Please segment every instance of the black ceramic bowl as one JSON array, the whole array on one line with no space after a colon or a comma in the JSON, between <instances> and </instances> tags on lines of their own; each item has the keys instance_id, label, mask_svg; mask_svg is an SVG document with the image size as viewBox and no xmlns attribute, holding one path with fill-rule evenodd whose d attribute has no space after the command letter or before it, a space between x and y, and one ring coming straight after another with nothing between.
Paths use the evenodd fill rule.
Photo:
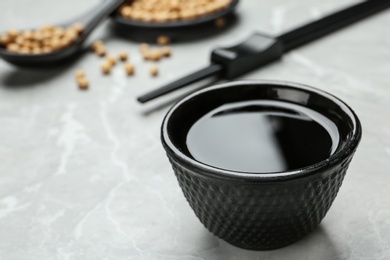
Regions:
<instances>
[{"instance_id":1,"label":"black ceramic bowl","mask_svg":"<svg viewBox=\"0 0 390 260\"><path fill-rule=\"evenodd\" d=\"M317 227L326 214L335 198L342 183L348 167L361 138L361 125L356 115L345 103L333 96L320 90L299 84L273 81L246 81L224 84L199 91L183 99L173 106L165 117L162 127L162 142L184 194L200 221L215 235L231 244L245 249L260 250L276 249L290 244L300 239ZM189 129L201 116L227 102L247 101L248 100L275 100L297 104L307 107L320 113L330 119L337 126L340 136L340 142L335 152L327 159L306 167L284 172L266 173L253 173L232 171L216 168L195 160L186 152L185 139Z\"/></svg>"}]
</instances>

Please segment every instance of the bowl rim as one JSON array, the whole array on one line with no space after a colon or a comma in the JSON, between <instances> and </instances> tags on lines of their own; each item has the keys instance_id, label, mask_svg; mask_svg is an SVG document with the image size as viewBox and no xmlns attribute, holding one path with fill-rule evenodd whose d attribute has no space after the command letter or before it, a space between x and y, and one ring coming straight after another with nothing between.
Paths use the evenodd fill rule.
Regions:
<instances>
[{"instance_id":1,"label":"bowl rim","mask_svg":"<svg viewBox=\"0 0 390 260\"><path fill-rule=\"evenodd\" d=\"M342 162L352 156L356 149L360 141L362 133L362 129L360 121L354 111L344 102L335 96L324 91L304 84L286 81L268 80L240 80L216 85L202 90L199 90L185 97L172 106L164 118L161 128L161 140L166 151L172 159L176 161L181 167L185 166L196 174L205 175L209 177L240 180L238 181L262 182L277 181L302 178L331 168ZM337 149L335 153L328 158L317 163L293 170L278 172L262 173L239 171L224 169L216 167L203 163L192 158L181 152L172 142L168 133L168 123L172 115L176 110L180 106L198 95L218 89L233 87L239 85L243 85L250 86L255 85L262 86L268 86L273 85L302 90L320 95L337 104L346 113L353 123L352 133L348 139L346 139L346 143L341 149ZM201 171L195 171L192 169L198 169Z\"/></svg>"}]
</instances>

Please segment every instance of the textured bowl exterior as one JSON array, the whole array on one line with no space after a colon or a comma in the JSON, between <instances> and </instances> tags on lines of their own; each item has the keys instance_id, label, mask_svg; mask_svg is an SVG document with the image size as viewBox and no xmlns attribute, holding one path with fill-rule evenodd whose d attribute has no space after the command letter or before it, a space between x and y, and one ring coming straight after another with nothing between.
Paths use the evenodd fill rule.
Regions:
<instances>
[{"instance_id":1,"label":"textured bowl exterior","mask_svg":"<svg viewBox=\"0 0 390 260\"><path fill-rule=\"evenodd\" d=\"M353 154L341 163L322 172L315 173L311 176L305 178L267 183L249 183L233 180L213 178L191 169L177 162L173 157L168 154L171 163L180 186L187 200L197 216L207 229L218 237L237 247L254 250L270 250L286 246L297 241L317 227L328 211L335 198L342 183Z\"/></svg>"},{"instance_id":2,"label":"textured bowl exterior","mask_svg":"<svg viewBox=\"0 0 390 260\"><path fill-rule=\"evenodd\" d=\"M161 140L185 196L197 216L207 229L220 238L237 247L254 250L268 250L280 248L296 242L318 226L330 208L341 186L349 165L361 139L362 129L358 117L343 101L321 90L300 84L289 82L263 81L247 81L231 82L200 90L184 98L173 106L164 119L161 130ZM262 173L240 172L217 168L198 161L191 157L185 145L188 130L197 119L214 108L224 104L258 99L275 100L299 104L319 112L333 121L340 135L337 149L329 158L303 168L280 172Z\"/></svg>"}]
</instances>

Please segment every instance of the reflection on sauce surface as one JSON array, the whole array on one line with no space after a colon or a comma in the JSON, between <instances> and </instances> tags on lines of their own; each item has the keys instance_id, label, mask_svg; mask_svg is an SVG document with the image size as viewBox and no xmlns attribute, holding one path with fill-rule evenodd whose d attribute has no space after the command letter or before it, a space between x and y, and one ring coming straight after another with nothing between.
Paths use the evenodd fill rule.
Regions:
<instances>
[{"instance_id":1,"label":"reflection on sauce surface","mask_svg":"<svg viewBox=\"0 0 390 260\"><path fill-rule=\"evenodd\" d=\"M208 165L223 169L245 172L266 173L298 169L327 159L337 148L339 140L339 134L334 123L324 116L317 112L302 106L280 101L249 101L237 103L226 104L217 108L200 118L188 131L186 144L191 156L196 160Z\"/></svg>"}]
</instances>

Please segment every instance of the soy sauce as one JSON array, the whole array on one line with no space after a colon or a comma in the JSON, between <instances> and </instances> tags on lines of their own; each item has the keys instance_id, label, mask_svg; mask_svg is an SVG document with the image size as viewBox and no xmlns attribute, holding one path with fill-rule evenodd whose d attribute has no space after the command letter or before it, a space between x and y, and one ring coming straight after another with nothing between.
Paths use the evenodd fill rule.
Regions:
<instances>
[{"instance_id":1,"label":"soy sauce","mask_svg":"<svg viewBox=\"0 0 390 260\"><path fill-rule=\"evenodd\" d=\"M299 105L285 102L263 100L265 101L251 101L234 103L222 105L202 117L193 124L187 134L186 145L191 156L199 162L215 167L234 171L258 173L270 173L297 169L314 164L326 159L336 151L339 141L339 134L336 126L332 121L316 111Z\"/></svg>"}]
</instances>

